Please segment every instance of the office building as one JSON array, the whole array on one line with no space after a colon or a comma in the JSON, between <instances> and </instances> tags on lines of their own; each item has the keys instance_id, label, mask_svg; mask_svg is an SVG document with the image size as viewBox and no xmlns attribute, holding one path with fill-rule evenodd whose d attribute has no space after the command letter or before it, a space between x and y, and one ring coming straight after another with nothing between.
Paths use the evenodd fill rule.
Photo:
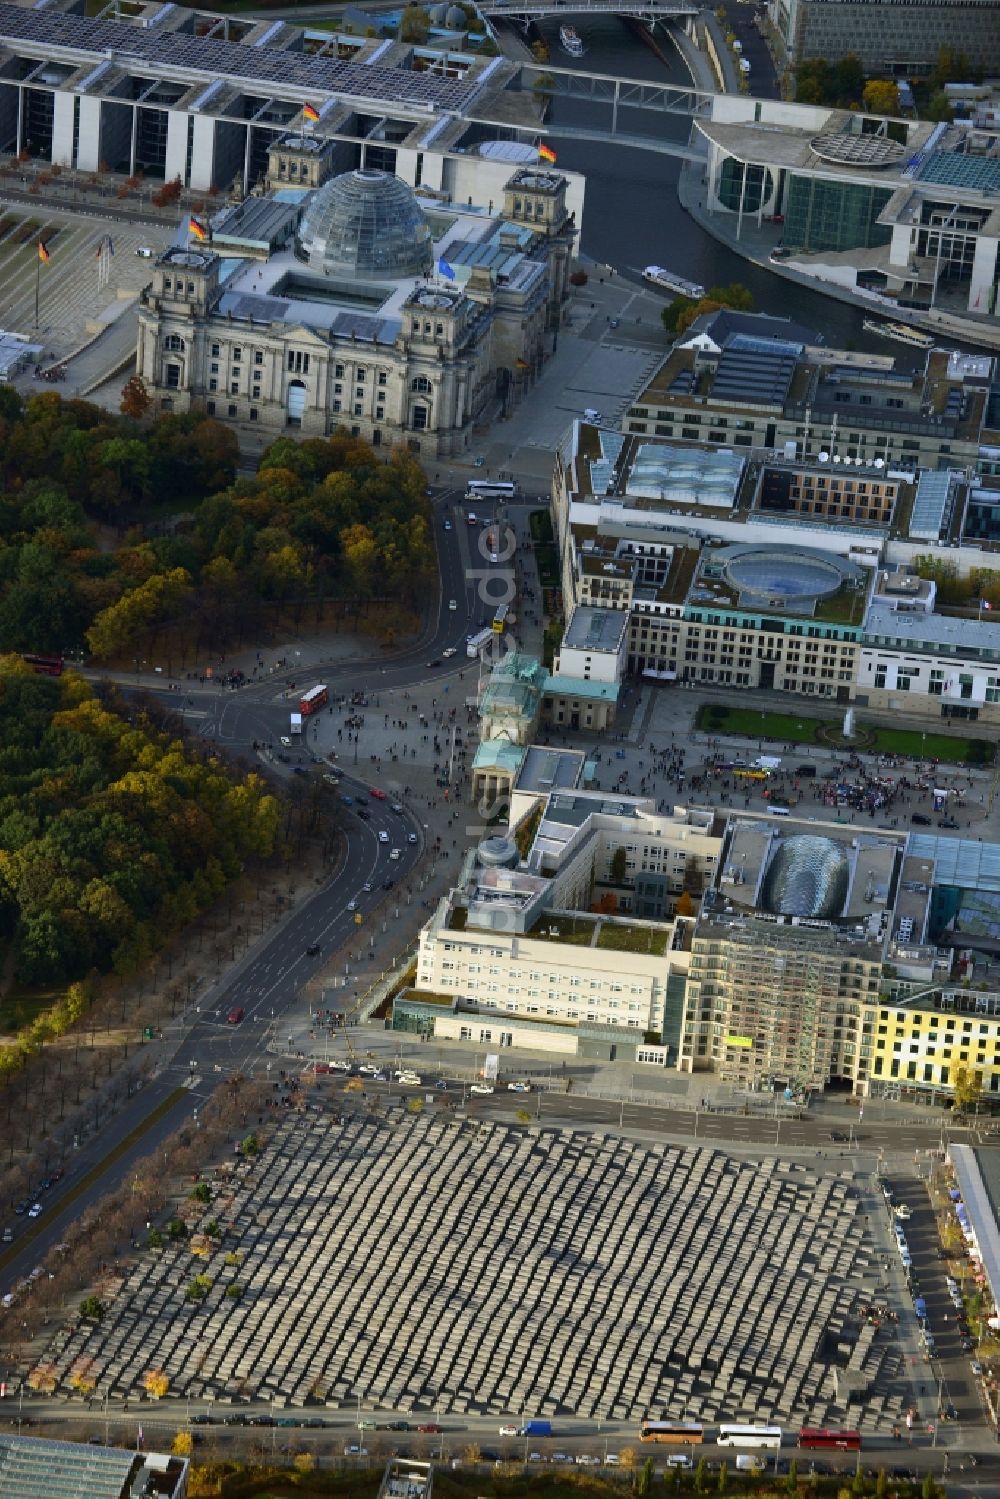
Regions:
<instances>
[{"instance_id":1,"label":"office building","mask_svg":"<svg viewBox=\"0 0 1000 1499\"><path fill-rule=\"evenodd\" d=\"M415 985L395 1006L394 1026L498 1047L529 1045L558 1052L627 1057L652 1046L645 1058L662 1064L675 1055L692 923L690 914L713 875L720 839L711 810L674 808L671 815L658 814L652 801L585 791L556 791L538 798L507 836L487 839L468 858L456 887L441 901L421 933Z\"/></svg>"},{"instance_id":2,"label":"office building","mask_svg":"<svg viewBox=\"0 0 1000 1499\"><path fill-rule=\"evenodd\" d=\"M1000 70L1000 7L992 0L907 0L903 3L887 5L873 0L768 0L767 13L781 41L786 62L792 66L805 59L823 58L832 64L850 55L857 56L867 77L916 79L928 76L942 51L967 50L985 74Z\"/></svg>"},{"instance_id":3,"label":"office building","mask_svg":"<svg viewBox=\"0 0 1000 1499\"><path fill-rule=\"evenodd\" d=\"M85 1499L186 1499L190 1465L187 1458L50 1439L0 1434L0 1493L7 1499Z\"/></svg>"},{"instance_id":4,"label":"office building","mask_svg":"<svg viewBox=\"0 0 1000 1499\"><path fill-rule=\"evenodd\" d=\"M739 235L750 222L774 221L787 263L816 280L869 294L872 313L891 313L894 304L925 310L944 308L956 316L993 314L1000 267L1000 215L995 204L1000 177L993 134L960 121L948 126L914 119L891 121L837 109L718 96L707 119L694 121L707 146L705 209L728 217ZM858 14L869 10L878 21L907 13L908 6L831 5L824 0L810 9ZM1000 6L974 7L991 13L995 26Z\"/></svg>"},{"instance_id":5,"label":"office building","mask_svg":"<svg viewBox=\"0 0 1000 1499\"><path fill-rule=\"evenodd\" d=\"M685 1071L710 1070L727 1080L751 1088L786 1086L798 1091L820 1090L836 1078L853 1083L859 1075L863 1006L878 997L883 960L891 934L905 837L782 818L732 817L719 859L717 880L705 899L692 946L679 1065Z\"/></svg>"}]
</instances>

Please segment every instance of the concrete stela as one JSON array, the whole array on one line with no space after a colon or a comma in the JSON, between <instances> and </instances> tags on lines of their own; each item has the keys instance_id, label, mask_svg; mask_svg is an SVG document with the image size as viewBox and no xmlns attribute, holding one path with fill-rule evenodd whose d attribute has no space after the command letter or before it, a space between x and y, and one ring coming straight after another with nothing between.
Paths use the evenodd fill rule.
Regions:
<instances>
[{"instance_id":1,"label":"concrete stela","mask_svg":"<svg viewBox=\"0 0 1000 1499\"><path fill-rule=\"evenodd\" d=\"M225 1225L225 1240L208 1264L193 1259L186 1245L142 1256L102 1325L61 1331L50 1350L65 1388L74 1362L85 1358L99 1394L135 1396L149 1367L165 1370L173 1397L224 1402L249 1398L298 1409L318 1396L331 1408L499 1417L514 1411L636 1422L647 1413L887 1429L905 1410L903 1370L885 1335L875 1339L860 1312L881 1279L881 1254L868 1235L861 1202L850 1180L781 1160L743 1161L709 1148L641 1144L610 1136L556 1129L532 1132L489 1122L400 1115L343 1117L318 1112L279 1122L261 1160L238 1162L231 1183L205 1211ZM199 1269L214 1280L204 1304L186 1302L184 1289ZM237 1278L245 1289L241 1300L226 1299L226 1283ZM225 1269L224 1253L239 1249L241 1266Z\"/></svg>"}]
</instances>

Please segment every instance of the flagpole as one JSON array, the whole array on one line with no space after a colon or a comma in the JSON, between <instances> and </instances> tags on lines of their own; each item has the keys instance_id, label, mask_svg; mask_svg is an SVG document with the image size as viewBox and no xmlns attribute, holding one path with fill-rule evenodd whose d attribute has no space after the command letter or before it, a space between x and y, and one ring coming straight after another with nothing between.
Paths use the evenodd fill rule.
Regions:
<instances>
[{"instance_id":1,"label":"flagpole","mask_svg":"<svg viewBox=\"0 0 1000 1499\"><path fill-rule=\"evenodd\" d=\"M36 245L36 275L35 296L34 319L34 329L37 330L39 326L39 307L40 285L40 276L41 254Z\"/></svg>"}]
</instances>

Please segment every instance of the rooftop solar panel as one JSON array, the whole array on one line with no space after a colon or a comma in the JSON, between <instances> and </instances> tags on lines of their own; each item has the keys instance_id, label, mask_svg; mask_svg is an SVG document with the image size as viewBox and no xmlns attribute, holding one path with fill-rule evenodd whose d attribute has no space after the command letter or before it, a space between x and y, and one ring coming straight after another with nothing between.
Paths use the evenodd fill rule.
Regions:
<instances>
[{"instance_id":1,"label":"rooftop solar panel","mask_svg":"<svg viewBox=\"0 0 1000 1499\"><path fill-rule=\"evenodd\" d=\"M127 24L55 12L31 11L0 2L0 41L50 60L63 48L79 62L104 57L169 75L180 70L240 82L246 80L320 95L331 93L460 111L479 90L480 80L449 79L392 68L309 56L269 46L250 47L212 37L200 37L176 31L152 33Z\"/></svg>"}]
</instances>

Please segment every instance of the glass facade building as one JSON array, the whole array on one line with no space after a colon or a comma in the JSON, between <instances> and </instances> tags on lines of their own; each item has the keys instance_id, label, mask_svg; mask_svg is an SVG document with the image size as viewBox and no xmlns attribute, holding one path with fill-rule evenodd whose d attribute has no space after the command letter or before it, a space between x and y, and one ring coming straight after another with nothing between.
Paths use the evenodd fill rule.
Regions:
<instances>
[{"instance_id":1,"label":"glass facade building","mask_svg":"<svg viewBox=\"0 0 1000 1499\"><path fill-rule=\"evenodd\" d=\"M738 213L741 207L741 193L743 212L756 213L770 198L774 189L774 180L770 171L758 164L746 164L733 157L728 157L723 163L718 185L718 196L724 207Z\"/></svg>"},{"instance_id":2,"label":"glass facade building","mask_svg":"<svg viewBox=\"0 0 1000 1499\"><path fill-rule=\"evenodd\" d=\"M891 230L877 222L879 215L891 197L891 190L864 183L849 183L788 174L785 208L784 244L793 249L845 251L890 243Z\"/></svg>"}]
</instances>

